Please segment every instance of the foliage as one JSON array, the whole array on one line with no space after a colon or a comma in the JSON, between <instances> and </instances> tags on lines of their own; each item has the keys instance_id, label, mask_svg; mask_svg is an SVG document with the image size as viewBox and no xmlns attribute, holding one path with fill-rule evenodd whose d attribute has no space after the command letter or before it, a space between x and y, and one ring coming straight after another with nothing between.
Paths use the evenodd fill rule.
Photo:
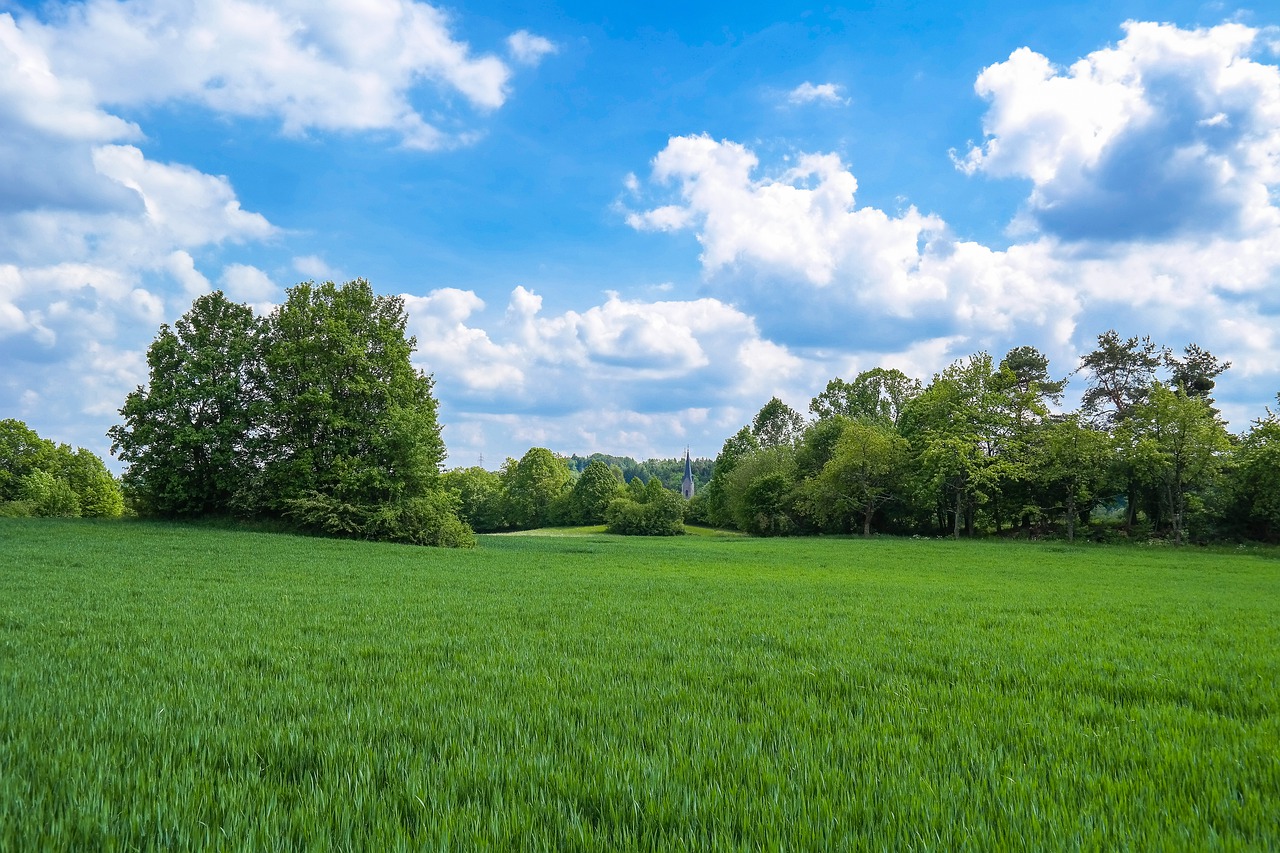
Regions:
<instances>
[{"instance_id":1,"label":"foliage","mask_svg":"<svg viewBox=\"0 0 1280 853\"><path fill-rule=\"evenodd\" d=\"M608 533L635 536L666 536L681 535L685 532L683 524L685 504L683 498L677 493L667 490L657 479L653 479L638 493L629 486L626 495L613 498L606 508L605 517Z\"/></svg>"},{"instance_id":2,"label":"foliage","mask_svg":"<svg viewBox=\"0 0 1280 853\"><path fill-rule=\"evenodd\" d=\"M458 499L458 517L477 532L495 532L504 528L504 494L502 477L498 474L477 466L472 467L453 469L442 474L442 484L445 489L454 493Z\"/></svg>"},{"instance_id":3,"label":"foliage","mask_svg":"<svg viewBox=\"0 0 1280 853\"><path fill-rule=\"evenodd\" d=\"M910 452L910 444L885 422L852 421L845 424L831 458L823 467L820 473L806 484L805 498L810 506L810 514L823 524L844 531L850 530L853 519L859 521L863 535L871 535L874 513L888 501L898 497L903 489Z\"/></svg>"},{"instance_id":4,"label":"foliage","mask_svg":"<svg viewBox=\"0 0 1280 853\"><path fill-rule=\"evenodd\" d=\"M369 283L359 279L342 285L302 283L289 290L285 301L265 321L266 410L261 499L268 510L284 510L297 498L318 493L336 501L369 509L424 496L439 487L439 472L445 453L437 421L432 379L410 365L415 341L405 335L406 316L402 298L375 295Z\"/></svg>"},{"instance_id":5,"label":"foliage","mask_svg":"<svg viewBox=\"0 0 1280 853\"><path fill-rule=\"evenodd\" d=\"M885 425L897 426L905 406L921 392L921 384L897 369L873 368L858 375L851 384L837 377L830 381L824 391L811 400L809 410L819 421L841 416L862 421L872 421Z\"/></svg>"},{"instance_id":6,"label":"foliage","mask_svg":"<svg viewBox=\"0 0 1280 853\"><path fill-rule=\"evenodd\" d=\"M1280 784L1274 746L1280 736L1280 583L1274 552L905 540L496 536L465 552L170 526L164 524L7 521L0 548L0 850L201 849L221 846L301 850L915 850L1280 850Z\"/></svg>"},{"instance_id":7,"label":"foliage","mask_svg":"<svg viewBox=\"0 0 1280 853\"><path fill-rule=\"evenodd\" d=\"M607 510L611 501L618 495L621 484L614 470L601 460L593 460L573 484L570 500L571 521L576 524L591 525L605 523ZM650 482L661 482L655 479Z\"/></svg>"},{"instance_id":8,"label":"foliage","mask_svg":"<svg viewBox=\"0 0 1280 853\"><path fill-rule=\"evenodd\" d=\"M775 536L797 533L801 524L795 482L795 465L794 452L788 446L775 446L760 449L741 458L727 476L725 486L728 497L726 509L735 526L740 530L758 535Z\"/></svg>"},{"instance_id":9,"label":"foliage","mask_svg":"<svg viewBox=\"0 0 1280 853\"><path fill-rule=\"evenodd\" d=\"M804 420L801 415L778 398L774 397L762 407L753 420L751 433L762 448L770 448L790 446L798 439L804 427Z\"/></svg>"},{"instance_id":10,"label":"foliage","mask_svg":"<svg viewBox=\"0 0 1280 853\"><path fill-rule=\"evenodd\" d=\"M75 449L42 438L22 422L14 419L0 420L0 515L8 517L42 516L61 517L120 517L125 509L120 486L98 456L83 448Z\"/></svg>"},{"instance_id":11,"label":"foliage","mask_svg":"<svg viewBox=\"0 0 1280 853\"><path fill-rule=\"evenodd\" d=\"M1182 541L1188 494L1205 486L1216 473L1230 444L1225 431L1207 401L1154 382L1145 400L1134 407L1130 418L1117 433L1129 460L1141 481L1156 488L1165 510L1170 514L1175 542Z\"/></svg>"},{"instance_id":12,"label":"foliage","mask_svg":"<svg viewBox=\"0 0 1280 853\"><path fill-rule=\"evenodd\" d=\"M1193 343L1179 357L1147 338L1122 338L1113 330L1099 336L1097 349L1082 357L1079 369L1089 378L1080 412L1057 414L1067 382L1053 376L1047 356L1031 346L1012 347L998 363L984 351L951 363L924 388L897 369L878 368L861 373L852 383L835 377L809 404L815 420L807 425L777 398L770 399L751 424L726 441L696 512L699 521L761 534L871 531L966 535L1064 536L1070 541L1102 506L1128 537L1164 537L1180 543L1191 520L1199 538L1226 535L1276 536L1270 514L1268 428L1262 426L1246 452L1235 454L1209 397L1216 378L1230 366ZM908 457L877 470L873 458L896 458L902 439L909 449ZM839 443L851 430L864 439L861 451Z\"/></svg>"},{"instance_id":13,"label":"foliage","mask_svg":"<svg viewBox=\"0 0 1280 853\"><path fill-rule=\"evenodd\" d=\"M1036 467L1048 495L1055 501L1054 508L1062 507L1068 541L1074 541L1077 521L1082 514L1087 515L1104 495L1103 490L1108 482L1113 451L1108 436L1084 423L1078 415L1071 415L1053 422L1042 431Z\"/></svg>"},{"instance_id":14,"label":"foliage","mask_svg":"<svg viewBox=\"0 0 1280 853\"><path fill-rule=\"evenodd\" d=\"M1273 541L1280 537L1280 417L1270 411L1267 416L1255 422L1234 453L1235 466L1232 475L1232 485L1237 498L1241 504L1241 513L1254 533L1259 538Z\"/></svg>"},{"instance_id":15,"label":"foliage","mask_svg":"<svg viewBox=\"0 0 1280 853\"><path fill-rule=\"evenodd\" d=\"M1082 412L1101 426L1113 426L1124 421L1135 406L1145 400L1161 365L1168 362L1169 348L1156 345L1148 336L1143 338L1131 337L1122 341L1114 329L1097 336L1097 349L1082 357L1079 369L1089 373L1088 386L1082 396Z\"/></svg>"},{"instance_id":16,"label":"foliage","mask_svg":"<svg viewBox=\"0 0 1280 853\"><path fill-rule=\"evenodd\" d=\"M164 324L148 349L149 383L130 393L119 411L124 422L109 429L113 454L129 465L122 480L132 502L141 513L170 517L226 514L236 502L251 502L250 483L256 469L254 449L250 444L254 425L262 420L261 324L249 307L228 301L220 290L197 298L188 312L171 327Z\"/></svg>"},{"instance_id":17,"label":"foliage","mask_svg":"<svg viewBox=\"0 0 1280 853\"><path fill-rule=\"evenodd\" d=\"M505 496L505 517L508 524L515 529L531 529L564 522L568 511L567 505L572 479L566 460L545 448L533 447L518 462L508 459L501 474Z\"/></svg>"},{"instance_id":18,"label":"foliage","mask_svg":"<svg viewBox=\"0 0 1280 853\"><path fill-rule=\"evenodd\" d=\"M131 393L120 411L125 422L110 429L114 450L129 466L124 480L140 511L148 515L198 517L225 515L282 517L302 528L337 535L404 541L465 544L468 537L449 516L459 504L444 493L439 471L445 455L431 378L413 367L410 360L416 341L405 334L407 320L402 298L376 295L367 281L359 279L343 284L305 282L287 290L285 302L260 321L248 306L232 304L219 292L199 297L172 330L164 325L149 350L150 384Z\"/></svg>"}]
</instances>

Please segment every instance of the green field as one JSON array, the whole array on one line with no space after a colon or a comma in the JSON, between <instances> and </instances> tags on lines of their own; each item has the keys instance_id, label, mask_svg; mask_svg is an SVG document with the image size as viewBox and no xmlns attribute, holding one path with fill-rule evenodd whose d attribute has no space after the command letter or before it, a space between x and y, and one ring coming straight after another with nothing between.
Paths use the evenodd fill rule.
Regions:
<instances>
[{"instance_id":1,"label":"green field","mask_svg":"<svg viewBox=\"0 0 1280 853\"><path fill-rule=\"evenodd\" d=\"M771 850L1280 849L1280 561L1264 553L913 540L681 538L652 541L595 535L483 537L475 551L448 551L144 523L0 520L0 849L718 849Z\"/></svg>"}]
</instances>

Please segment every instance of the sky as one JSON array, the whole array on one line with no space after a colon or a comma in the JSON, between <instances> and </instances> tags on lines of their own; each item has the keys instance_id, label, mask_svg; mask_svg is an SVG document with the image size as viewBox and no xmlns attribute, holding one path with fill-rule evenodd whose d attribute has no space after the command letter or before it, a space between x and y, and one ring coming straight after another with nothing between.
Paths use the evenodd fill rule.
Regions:
<instances>
[{"instance_id":1,"label":"sky","mask_svg":"<svg viewBox=\"0 0 1280 853\"><path fill-rule=\"evenodd\" d=\"M775 394L803 413L829 380L882 365L925 381L955 359L1030 344L1047 354L1053 375L1068 376L1107 329L1180 349L1193 341L1234 365L1218 382L1217 403L1236 432L1275 405L1280 385L1280 10L1270 3L1109 2L869 2L830 6L789 3L415 2L408 0L100 0L0 3L0 417L20 418L43 436L108 455L107 436L127 393L147 381L146 346L202 293L218 289L266 314L298 281L368 279L378 293L404 296L419 367L434 375L450 466L497 465L538 445L563 453L710 457ZM1081 373L1068 386L1068 407L1086 386Z\"/></svg>"}]
</instances>

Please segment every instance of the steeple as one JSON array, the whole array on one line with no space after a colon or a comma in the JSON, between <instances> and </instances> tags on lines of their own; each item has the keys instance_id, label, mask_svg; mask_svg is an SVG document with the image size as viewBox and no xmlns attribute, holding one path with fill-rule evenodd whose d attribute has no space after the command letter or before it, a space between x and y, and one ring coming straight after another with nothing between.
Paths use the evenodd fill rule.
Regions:
<instances>
[{"instance_id":1,"label":"steeple","mask_svg":"<svg viewBox=\"0 0 1280 853\"><path fill-rule=\"evenodd\" d=\"M687 446L683 479L681 486L681 492L684 498L688 500L692 498L694 494L694 483L689 449Z\"/></svg>"}]
</instances>

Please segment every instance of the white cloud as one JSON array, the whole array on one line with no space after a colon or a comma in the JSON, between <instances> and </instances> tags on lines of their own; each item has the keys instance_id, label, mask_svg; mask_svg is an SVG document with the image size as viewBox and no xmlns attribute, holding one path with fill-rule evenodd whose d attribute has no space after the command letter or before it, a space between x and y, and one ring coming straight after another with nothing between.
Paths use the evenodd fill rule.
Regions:
<instances>
[{"instance_id":1,"label":"white cloud","mask_svg":"<svg viewBox=\"0 0 1280 853\"><path fill-rule=\"evenodd\" d=\"M519 30L508 37L507 41L508 49L513 59L524 65L537 65L547 55L555 53L559 50L556 45L544 37L532 34L525 30Z\"/></svg>"},{"instance_id":2,"label":"white cloud","mask_svg":"<svg viewBox=\"0 0 1280 853\"><path fill-rule=\"evenodd\" d=\"M139 149L133 146L101 145L93 151L93 161L99 173L136 192L143 202L147 227L160 239L178 246L195 246L219 243L228 240L260 240L272 235L276 229L261 215L243 210L226 177L215 177L179 164L162 164L147 160Z\"/></svg>"},{"instance_id":3,"label":"white cloud","mask_svg":"<svg viewBox=\"0 0 1280 853\"><path fill-rule=\"evenodd\" d=\"M1280 305L1271 295L1280 285L1280 230L1272 203L1258 206L1248 231L1220 221L1214 234L1207 223L1195 240L1180 236L1086 244L1045 234L1002 250L955 238L943 221L910 208L896 215L855 205L856 179L834 155L801 155L773 176L764 174L753 151L738 143L701 136L672 138L653 163L652 185L659 198L673 184L678 200L630 214L631 227L650 230L693 230L701 246L706 283L760 323L763 341L781 343L802 354L811 372L842 363L841 353L858 352L862 361L899 359L926 377L954 358L984 349L999 355L1008 347L1030 343L1047 352L1062 375L1071 371L1099 333L1113 327L1127 334L1149 334L1176 347L1193 341L1280 383L1278 341L1265 330L1280 325Z\"/></svg>"},{"instance_id":4,"label":"white cloud","mask_svg":"<svg viewBox=\"0 0 1280 853\"><path fill-rule=\"evenodd\" d=\"M292 264L294 270L308 279L319 281L336 281L341 278L340 273L326 262L323 258L317 255L294 257Z\"/></svg>"},{"instance_id":5,"label":"white cloud","mask_svg":"<svg viewBox=\"0 0 1280 853\"><path fill-rule=\"evenodd\" d=\"M475 55L468 44L454 38L448 15L435 6L409 0L282 0L270 4L253 0L129 0L90 0L65 7L53 23L29 26L51 58L57 75L91 86L97 102L139 105L189 99L223 114L279 117L286 133L299 134L313 129L354 131L387 130L398 132L409 147L433 149L459 139L428 120L414 107L411 94L427 80L435 85L444 101L457 94L475 109L492 110L505 103L511 72L495 55ZM525 52L519 56L528 61L548 48L545 40L524 32L516 41Z\"/></svg>"},{"instance_id":6,"label":"white cloud","mask_svg":"<svg viewBox=\"0 0 1280 853\"><path fill-rule=\"evenodd\" d=\"M837 84L829 83L814 84L806 81L788 92L787 100L790 104L799 105L814 103L829 105L847 105L850 101L842 95L843 87Z\"/></svg>"},{"instance_id":7,"label":"white cloud","mask_svg":"<svg viewBox=\"0 0 1280 853\"><path fill-rule=\"evenodd\" d=\"M265 307L281 295L280 289L265 272L255 267L243 264L233 263L224 268L220 281L220 287L227 297L235 301L243 302Z\"/></svg>"},{"instance_id":8,"label":"white cloud","mask_svg":"<svg viewBox=\"0 0 1280 853\"><path fill-rule=\"evenodd\" d=\"M768 268L822 287L831 284L839 269L861 268L867 278L893 281L918 263L918 243L940 228L942 223L911 208L896 218L872 208L856 208L854 198L858 182L835 155L804 154L793 167L774 177L753 177L759 160L745 145L701 136L673 137L654 160L653 179L660 184L678 183L681 203L664 205L627 217L632 227L654 230L697 228L704 266L710 273L742 263Z\"/></svg>"},{"instance_id":9,"label":"white cloud","mask_svg":"<svg viewBox=\"0 0 1280 853\"><path fill-rule=\"evenodd\" d=\"M1124 37L1117 45L1091 53L1063 70L1026 47L981 72L974 89L991 103L983 123L986 140L955 160L964 172L1031 179L1033 186L1021 223L1069 240L1153 240L1228 230L1247 235L1274 230L1280 222L1271 194L1280 182L1280 68L1258 62L1250 55L1259 45L1260 31L1233 22L1208 29L1185 30L1169 24L1127 22Z\"/></svg>"}]
</instances>

